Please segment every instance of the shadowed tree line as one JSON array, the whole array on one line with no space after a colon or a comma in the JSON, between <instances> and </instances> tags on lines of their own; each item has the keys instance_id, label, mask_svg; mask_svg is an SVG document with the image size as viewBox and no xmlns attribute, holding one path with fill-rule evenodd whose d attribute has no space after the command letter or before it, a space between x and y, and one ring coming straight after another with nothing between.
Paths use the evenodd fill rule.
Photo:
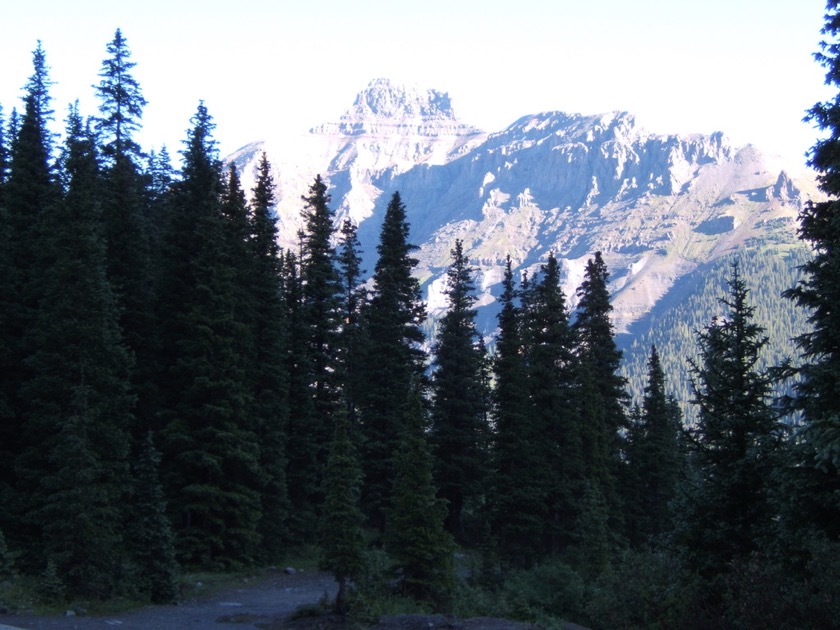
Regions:
<instances>
[{"instance_id":1,"label":"shadowed tree line","mask_svg":"<svg viewBox=\"0 0 840 630\"><path fill-rule=\"evenodd\" d=\"M838 545L838 418L835 301L835 201L807 205L800 235L816 251L786 295L807 312L813 329L799 338L800 364L767 365L767 332L757 322L741 261L730 263L714 316L694 333L697 354L686 362L696 419L685 428L667 368L656 345L649 346L642 388L630 397L611 320L607 267L599 251L588 260L574 312L568 308L557 257L551 252L536 275L516 278L507 259L494 353L489 355L475 324L475 273L460 241L453 242L446 282L447 308L430 340L404 205L398 192L390 197L380 229L376 265L368 277L353 222L335 220L327 183L318 175L300 202L304 222L296 252L278 249L275 188L268 156L261 156L252 190L244 192L236 168L222 164L213 135L215 123L202 102L190 122L176 174L165 148L147 155L134 140L145 104L125 37L117 30L99 74L99 114L84 118L76 105L68 110L60 143L52 130L49 68L40 43L33 54L33 73L24 89L23 108L0 121L0 371L0 579L35 576L53 597L109 598L126 594L160 602L174 601L180 569L233 570L280 561L292 548L317 544L322 568L333 573L340 587L333 607L342 614L393 596L437 608L558 623L562 617L600 627L769 627L795 619L801 627L824 627L838 613L831 597ZM830 133L811 153L825 193L838 196L836 102L815 105L810 117ZM783 405L772 395L781 380L797 375L794 393ZM827 43L820 58L835 84L836 49ZM473 558L466 580L456 576L457 549ZM832 0L825 33L835 38L840 18Z\"/></svg>"}]
</instances>

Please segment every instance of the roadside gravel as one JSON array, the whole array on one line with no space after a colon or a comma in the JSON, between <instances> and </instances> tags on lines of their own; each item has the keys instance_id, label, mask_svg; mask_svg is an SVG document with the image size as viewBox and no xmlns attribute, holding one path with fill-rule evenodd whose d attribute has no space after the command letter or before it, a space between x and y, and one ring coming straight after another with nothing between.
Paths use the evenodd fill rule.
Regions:
<instances>
[{"instance_id":1,"label":"roadside gravel","mask_svg":"<svg viewBox=\"0 0 840 630\"><path fill-rule=\"evenodd\" d=\"M49 617L20 614L0 614L0 630L4 630L4 626L27 630L104 630L108 628L123 630L196 630L207 628L266 628L284 621L300 606L317 603L326 593L332 598L335 593L335 583L329 574L300 571L290 575L280 571L269 571L266 575L243 582L241 586L217 592L205 597L190 598L176 605L162 606L149 606L119 614L99 616L67 615Z\"/></svg>"}]
</instances>

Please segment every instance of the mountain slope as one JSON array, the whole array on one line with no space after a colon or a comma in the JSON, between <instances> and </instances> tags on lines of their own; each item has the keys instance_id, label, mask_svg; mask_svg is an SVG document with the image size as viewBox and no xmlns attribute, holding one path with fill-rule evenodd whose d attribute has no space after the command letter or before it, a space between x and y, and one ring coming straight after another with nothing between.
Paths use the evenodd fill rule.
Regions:
<instances>
[{"instance_id":1,"label":"mountain slope","mask_svg":"<svg viewBox=\"0 0 840 630\"><path fill-rule=\"evenodd\" d=\"M567 295L572 296L581 279L586 260L599 249L609 265L617 331L625 331L638 322L682 279L725 255L751 247L767 246L783 250L796 243L796 217L803 203L818 194L812 175L797 175L751 146L732 147L723 134L682 136L649 134L637 125L634 116L623 112L589 115L549 112L524 116L502 131L486 134L458 120L447 95L378 79L371 83L337 122L325 124L285 143L269 141L248 146L231 156L247 179L261 150L267 151L279 185L279 212L283 246L296 247L301 195L318 172L331 184L332 203L339 217L349 216L357 222L368 269L372 268L379 228L388 199L398 189L407 207L413 241L419 245L419 271L432 315L445 307L442 290L450 250L458 237L478 274L482 328L489 333L495 326L493 306L506 255L510 254L516 271L533 273L552 250L562 260Z\"/></svg>"}]
</instances>

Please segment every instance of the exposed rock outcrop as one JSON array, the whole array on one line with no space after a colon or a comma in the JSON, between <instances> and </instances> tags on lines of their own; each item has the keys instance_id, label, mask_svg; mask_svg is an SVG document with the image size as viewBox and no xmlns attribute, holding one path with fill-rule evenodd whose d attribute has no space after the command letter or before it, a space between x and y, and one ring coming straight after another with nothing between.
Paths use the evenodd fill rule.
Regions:
<instances>
[{"instance_id":1,"label":"exposed rock outcrop","mask_svg":"<svg viewBox=\"0 0 840 630\"><path fill-rule=\"evenodd\" d=\"M586 261L598 249L610 267L616 327L621 331L648 311L680 277L708 261L751 243L793 243L796 239L796 217L804 202L819 195L812 176L797 177L750 145L734 148L723 133L685 136L648 134L630 114L622 111L586 116L555 111L524 116L505 129L488 135L458 119L447 94L377 78L364 89L337 122L323 124L291 142L251 144L230 157L239 165L246 187L260 151L266 150L275 166L282 245L296 248L302 196L317 172L327 178L338 218L351 217L358 225L368 269L373 269L379 226L390 195L398 189L407 207L412 241L420 245L418 272L428 293L431 313L446 307L440 292L453 241L459 237L478 274L483 310L481 325L488 331L494 327L493 308L506 255L511 256L516 272L535 271L551 251L563 260L566 294L572 298Z\"/></svg>"}]
</instances>

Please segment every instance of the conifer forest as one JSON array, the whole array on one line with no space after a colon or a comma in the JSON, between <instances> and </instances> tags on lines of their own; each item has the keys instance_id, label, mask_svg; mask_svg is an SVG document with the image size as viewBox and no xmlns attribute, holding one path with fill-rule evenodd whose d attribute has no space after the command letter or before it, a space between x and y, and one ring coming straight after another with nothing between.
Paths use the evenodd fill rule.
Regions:
<instances>
[{"instance_id":1,"label":"conifer forest","mask_svg":"<svg viewBox=\"0 0 840 630\"><path fill-rule=\"evenodd\" d=\"M629 383L610 317L609 271L599 251L591 253L572 311L556 257L550 253L538 274L515 278L508 260L493 343L476 329L475 278L461 241L453 241L446 285L447 310L429 334L404 204L398 192L389 198L372 270L365 270L355 224L335 220L328 183L317 176L299 203L304 223L296 251L280 249L270 155L263 155L251 190L220 157L213 135L216 123L202 102L188 123L176 171L166 148L147 153L136 141L145 103L126 38L119 29L107 45L95 90L98 112L52 111L47 53L38 43L21 107L0 111L0 597L11 584L28 584L47 603L130 597L140 602L176 602L179 576L190 571L230 572L280 563L294 550L309 550L338 583L332 609L362 627L393 608L518 619L552 628L567 621L594 628L831 628L840 620L840 177L840 0L829 0L818 60L836 97L813 106L807 116L823 133L808 158L828 201L810 203L800 217L799 278L771 297L809 322L808 332L788 341L794 355L768 357L768 331L756 321L755 289L746 279L750 256L726 261L725 290L712 300L721 314L690 329L697 353L678 367L659 358L668 330L643 340L644 364ZM674 396L680 386L691 407L689 420Z\"/></svg>"}]
</instances>

